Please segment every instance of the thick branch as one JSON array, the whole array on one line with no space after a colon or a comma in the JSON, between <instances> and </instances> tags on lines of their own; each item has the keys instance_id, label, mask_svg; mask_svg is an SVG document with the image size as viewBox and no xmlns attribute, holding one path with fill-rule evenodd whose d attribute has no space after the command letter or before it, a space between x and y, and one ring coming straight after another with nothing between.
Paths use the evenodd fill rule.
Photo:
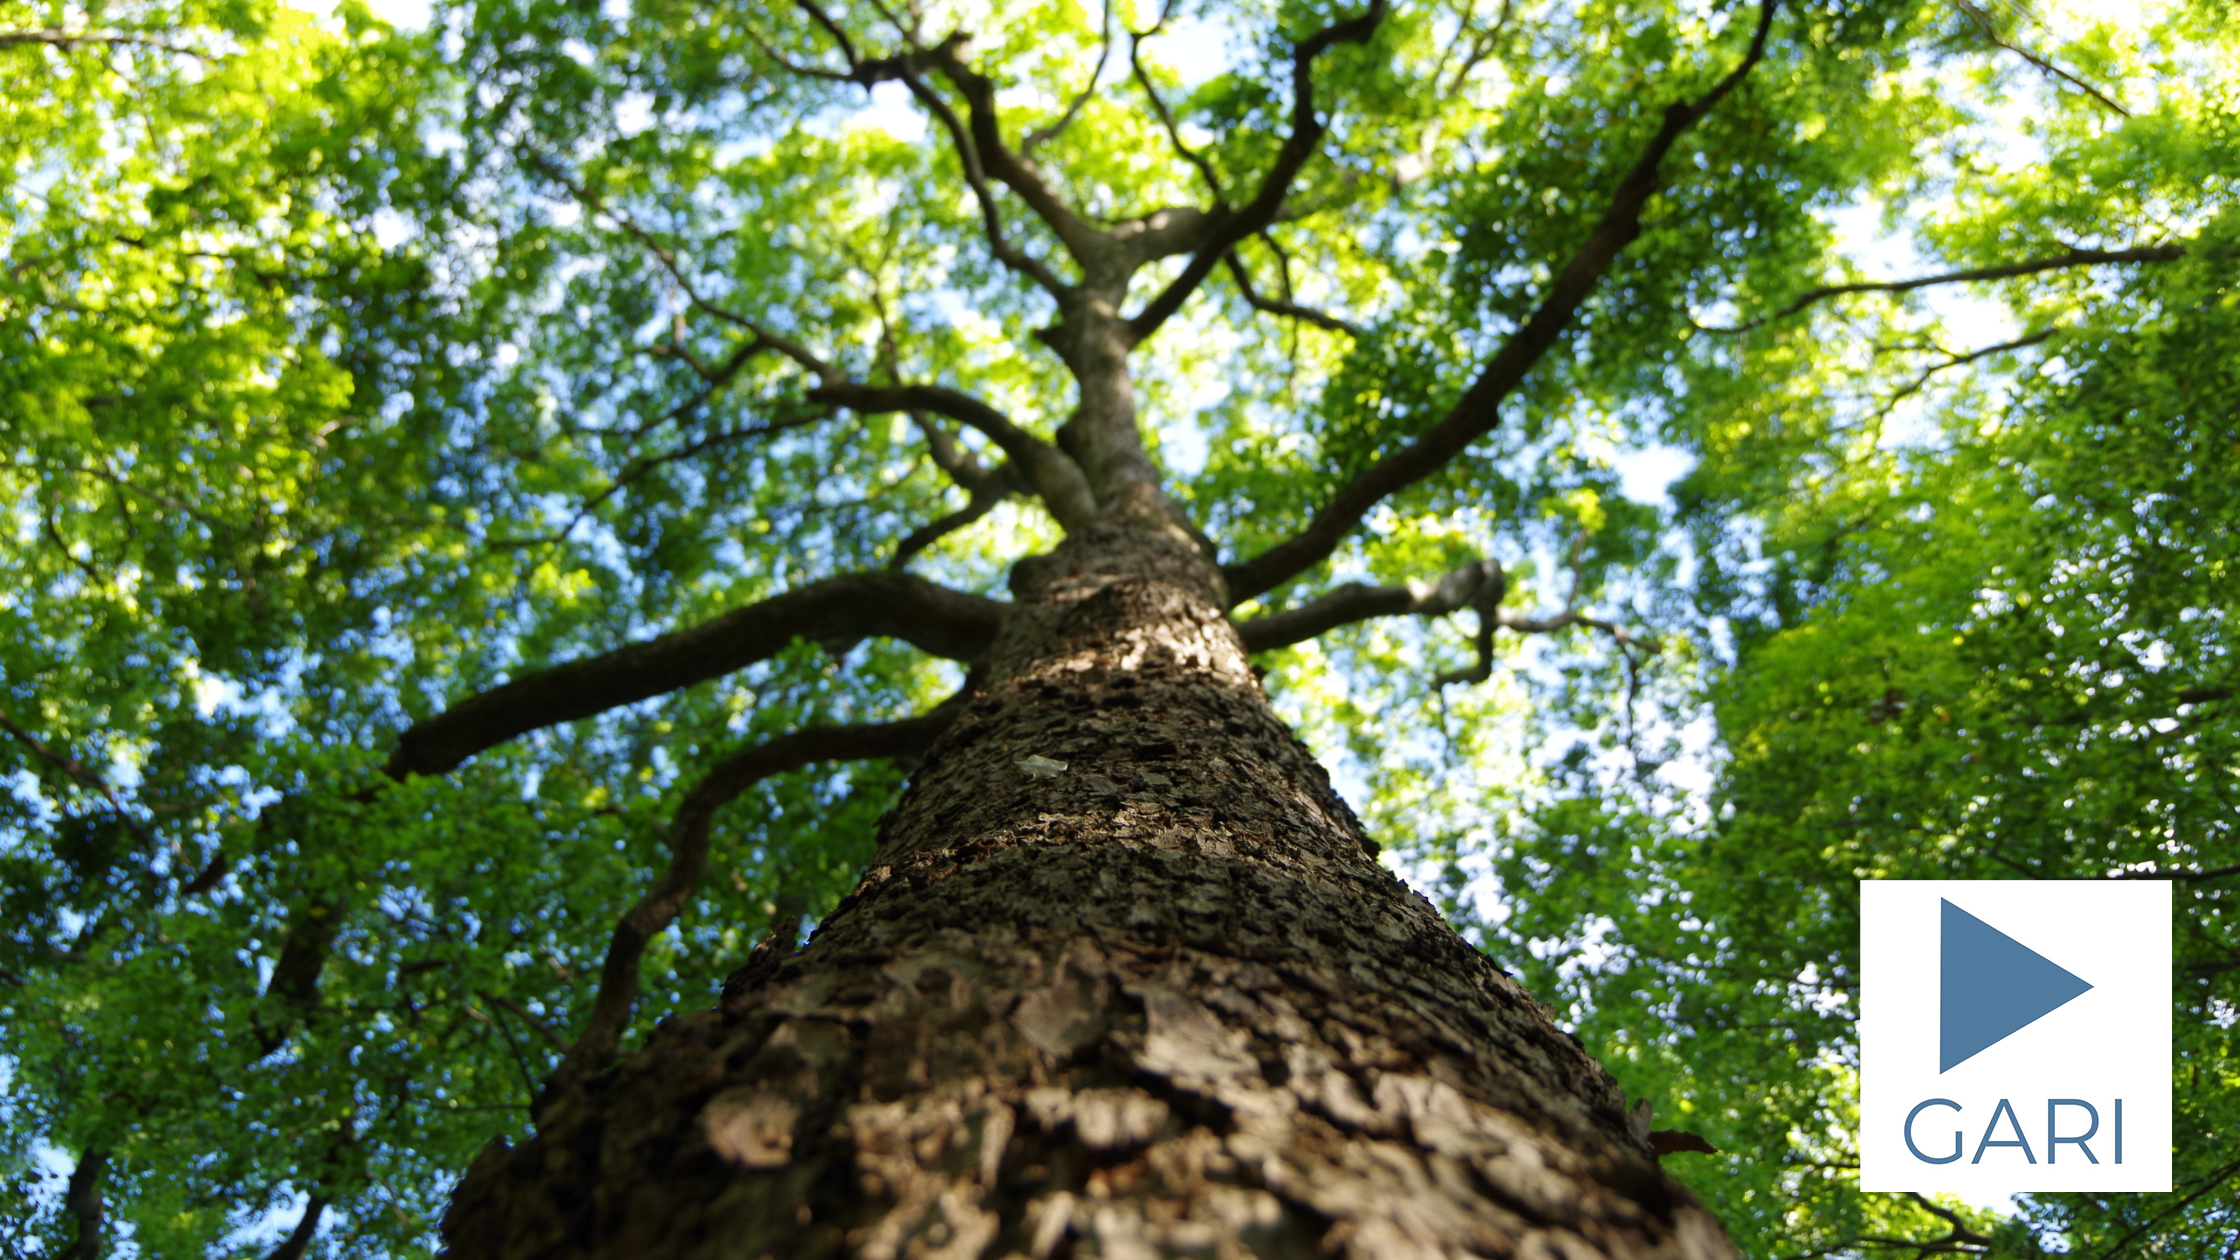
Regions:
<instances>
[{"instance_id":1,"label":"thick branch","mask_svg":"<svg viewBox=\"0 0 2240 1260\"><path fill-rule=\"evenodd\" d=\"M816 640L881 636L901 639L935 655L969 661L987 648L1003 615L1003 604L903 574L852 574L820 581L731 612L704 623L600 655L537 671L472 697L403 733L386 769L391 776L445 773L478 753L533 730L596 715L723 675L777 654L797 638Z\"/></svg>"},{"instance_id":2,"label":"thick branch","mask_svg":"<svg viewBox=\"0 0 2240 1260\"><path fill-rule=\"evenodd\" d=\"M108 1160L107 1151L93 1146L82 1153L66 1185L62 1205L75 1224L75 1234L70 1244L57 1253L56 1260L98 1260L103 1253L106 1215L104 1197L100 1182Z\"/></svg>"},{"instance_id":3,"label":"thick branch","mask_svg":"<svg viewBox=\"0 0 2240 1260\"><path fill-rule=\"evenodd\" d=\"M1812 304L1833 297L1866 292L1902 293L1939 285L2007 279L2081 266L2177 260L2186 254L2185 246L2172 244L2109 251L2073 247L2057 256L1892 281L1869 281L1820 286L1808 290L1780 310L1743 324L1729 327L1702 326L1706 332L1731 335L1751 331L1766 324L1796 314Z\"/></svg>"},{"instance_id":4,"label":"thick branch","mask_svg":"<svg viewBox=\"0 0 2240 1260\"><path fill-rule=\"evenodd\" d=\"M646 944L675 920L692 897L705 867L714 815L724 805L760 780L820 762L920 755L962 710L961 696L920 717L885 723L804 729L736 753L715 764L687 794L670 823L670 861L663 874L618 924L602 969L598 994L585 1027L531 1108L536 1112L572 1085L605 1067L615 1053L639 993L639 966Z\"/></svg>"},{"instance_id":5,"label":"thick branch","mask_svg":"<svg viewBox=\"0 0 2240 1260\"><path fill-rule=\"evenodd\" d=\"M1131 333L1139 341L1149 336L1181 307L1236 245L1274 223L1295 180L1313 155L1327 127L1315 107L1312 68L1321 54L1339 43L1358 44L1368 42L1385 15L1386 0L1373 0L1366 12L1321 29L1295 46L1292 64L1292 128L1250 202L1235 211L1220 209L1208 218L1205 237L1180 275L1128 322Z\"/></svg>"},{"instance_id":6,"label":"thick branch","mask_svg":"<svg viewBox=\"0 0 2240 1260\"><path fill-rule=\"evenodd\" d=\"M1737 67L1697 100L1668 106L1660 127L1636 163L1622 179L1597 224L1564 267L1531 317L1508 338L1450 413L1415 442L1379 462L1343 487L1299 535L1240 565L1224 568L1232 599L1244 600L1265 592L1326 559L1375 504L1437 470L1499 424L1499 406L1554 345L1615 259L1640 234L1643 211L1658 188L1660 165L1681 138L1743 80L1763 56L1778 0L1765 0L1750 45Z\"/></svg>"},{"instance_id":7,"label":"thick branch","mask_svg":"<svg viewBox=\"0 0 2240 1260\"><path fill-rule=\"evenodd\" d=\"M810 391L810 400L835 403L863 413L924 412L942 415L976 429L998 446L1027 476L1048 509L1068 530L1082 527L1097 516L1097 505L1081 468L1062 451L1020 427L990 405L959 391L932 385L874 386L835 380Z\"/></svg>"},{"instance_id":8,"label":"thick branch","mask_svg":"<svg viewBox=\"0 0 2240 1260\"><path fill-rule=\"evenodd\" d=\"M966 128L971 142L970 151L986 174L1010 189L1052 230L1079 265L1087 272L1098 271L1112 244L1107 234L1084 220L1064 202L1034 164L1011 149L1001 135L993 82L964 63L956 51L963 41L952 39L931 50L931 62L962 96L967 104ZM932 94L921 93L922 101Z\"/></svg>"},{"instance_id":9,"label":"thick branch","mask_svg":"<svg viewBox=\"0 0 2240 1260\"><path fill-rule=\"evenodd\" d=\"M302 1260L316 1236L317 1230L328 1203L324 1197L315 1194L310 1196L296 1226L267 1256L267 1260Z\"/></svg>"}]
</instances>

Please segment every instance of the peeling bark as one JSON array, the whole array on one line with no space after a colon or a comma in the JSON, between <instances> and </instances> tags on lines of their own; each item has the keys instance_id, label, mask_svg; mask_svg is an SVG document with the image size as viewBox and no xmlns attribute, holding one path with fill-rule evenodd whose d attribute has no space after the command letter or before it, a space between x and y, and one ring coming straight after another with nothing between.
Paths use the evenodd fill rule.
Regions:
<instances>
[{"instance_id":1,"label":"peeling bark","mask_svg":"<svg viewBox=\"0 0 2240 1260\"><path fill-rule=\"evenodd\" d=\"M515 1150L494 1142L467 1173L443 1225L450 1255L466 1257L1281 1257L1356 1256L1729 1257L1718 1225L1659 1166L1621 1091L1537 1003L1388 872L1325 773L1270 709L1229 620L1219 575L1180 532L1138 519L1079 530L1052 555L1023 562L983 680L883 825L874 865L801 953L736 976L718 1008L667 1022L636 1057L551 1099L535 1138ZM1020 768L1029 756L1065 763L1062 773Z\"/></svg>"}]
</instances>

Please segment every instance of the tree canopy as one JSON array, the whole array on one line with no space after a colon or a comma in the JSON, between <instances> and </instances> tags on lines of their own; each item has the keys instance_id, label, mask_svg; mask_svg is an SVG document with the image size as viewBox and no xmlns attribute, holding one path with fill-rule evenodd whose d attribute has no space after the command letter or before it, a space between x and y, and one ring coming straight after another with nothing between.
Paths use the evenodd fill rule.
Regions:
<instances>
[{"instance_id":1,"label":"tree canopy","mask_svg":"<svg viewBox=\"0 0 2240 1260\"><path fill-rule=\"evenodd\" d=\"M28 1254L62 1255L90 1230L140 1254L420 1255L461 1171L492 1136L515 1135L572 1046L632 1044L666 1015L706 1006L759 939L812 924L850 890L912 761L911 727L964 681L982 601L1076 518L1082 448L1065 315L1092 307L1127 332L1138 421L1162 485L1219 556L1268 688L1405 873L1657 1112L1718 1149L1671 1159L1751 1256L2228 1254L2240 1214L2240 735L2232 631L2240 550L2240 33L2218 0L2108 10L1935 0L712 4L483 0L400 31L354 0L321 14L259 0L0 3L0 757L12 777L0 804L0 1235ZM2178 907L2178 1188L2166 1196L2033 1195L2009 1207L1860 1193L1855 1169L1857 879L2170 878Z\"/></svg>"}]
</instances>

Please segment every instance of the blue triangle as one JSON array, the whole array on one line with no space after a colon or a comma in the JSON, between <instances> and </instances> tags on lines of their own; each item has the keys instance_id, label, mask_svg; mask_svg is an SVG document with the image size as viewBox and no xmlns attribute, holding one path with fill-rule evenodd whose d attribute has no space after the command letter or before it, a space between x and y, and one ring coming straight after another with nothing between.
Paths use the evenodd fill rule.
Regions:
<instances>
[{"instance_id":1,"label":"blue triangle","mask_svg":"<svg viewBox=\"0 0 2240 1260\"><path fill-rule=\"evenodd\" d=\"M1946 1071L2095 987L1949 901L1941 899L1940 1073Z\"/></svg>"}]
</instances>

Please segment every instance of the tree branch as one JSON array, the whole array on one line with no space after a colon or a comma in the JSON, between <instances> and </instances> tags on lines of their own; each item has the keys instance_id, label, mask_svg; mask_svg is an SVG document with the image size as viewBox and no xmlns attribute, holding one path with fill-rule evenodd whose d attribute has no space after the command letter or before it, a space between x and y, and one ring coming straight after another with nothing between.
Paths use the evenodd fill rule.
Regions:
<instances>
[{"instance_id":1,"label":"tree branch","mask_svg":"<svg viewBox=\"0 0 2240 1260\"><path fill-rule=\"evenodd\" d=\"M1952 368L1966 365L1997 354L2037 345L2051 338L2055 330L2045 329L2008 341L1957 354L1948 353L1944 359L1924 370L1885 399L1876 416L1877 428L1903 400L1921 391L1937 375Z\"/></svg>"},{"instance_id":2,"label":"tree branch","mask_svg":"<svg viewBox=\"0 0 2240 1260\"><path fill-rule=\"evenodd\" d=\"M1411 582L1401 586L1377 587L1357 583L1341 586L1299 607L1237 623L1247 653L1263 652L1310 640L1340 626L1371 619L1396 615L1442 616L1470 607L1490 585L1505 590L1505 579L1498 561L1480 561L1455 570L1437 583Z\"/></svg>"},{"instance_id":3,"label":"tree branch","mask_svg":"<svg viewBox=\"0 0 2240 1260\"><path fill-rule=\"evenodd\" d=\"M314 1194L309 1197L299 1221L289 1235L268 1254L267 1260L299 1260L307 1254L328 1203L324 1197Z\"/></svg>"},{"instance_id":4,"label":"tree branch","mask_svg":"<svg viewBox=\"0 0 2240 1260\"><path fill-rule=\"evenodd\" d=\"M1104 5L1099 56L1086 85L1059 118L1047 126L1035 129L1021 139L1018 151L1021 158L1030 161L1034 150L1062 134L1095 92L1109 58L1112 45L1111 33L1113 16L1111 0Z\"/></svg>"},{"instance_id":5,"label":"tree branch","mask_svg":"<svg viewBox=\"0 0 2240 1260\"><path fill-rule=\"evenodd\" d=\"M1410 445L1377 463L1342 488L1299 535L1242 564L1224 567L1231 598L1240 601L1264 593L1326 559L1377 502L1437 470L1499 424L1499 406L1554 345L1615 259L1640 234L1643 211L1658 188L1661 163L1684 134L1739 85L1763 56L1779 0L1763 0L1755 31L1739 64L1697 100L1667 106L1661 126L1618 186L1599 221L1556 278L1533 315L1507 339L1449 414Z\"/></svg>"},{"instance_id":6,"label":"tree branch","mask_svg":"<svg viewBox=\"0 0 2240 1260\"><path fill-rule=\"evenodd\" d=\"M1799 312L1812 304L1832 297L1869 292L1903 293L1937 285L2007 279L2080 266L2177 260L2187 254L2185 246L2172 244L2110 251L2072 247L2060 255L2014 263L1961 270L1902 280L1856 282L1813 287L1776 312L1736 326L1697 325L1704 331L1724 335L1742 334Z\"/></svg>"},{"instance_id":7,"label":"tree branch","mask_svg":"<svg viewBox=\"0 0 2240 1260\"><path fill-rule=\"evenodd\" d=\"M1097 232L1062 204L1033 166L1003 145L995 116L993 85L960 62L954 49L966 39L961 33L933 48L915 47L910 55L876 59L862 59L842 27L813 0L797 0L798 6L832 37L850 68L844 75L778 60L790 70L832 80L854 82L868 88L881 82L900 81L948 132L982 215L984 233L997 259L1057 297L1071 290L1045 263L1020 249L1010 240L988 180L991 174L1019 195L1059 236L1062 244L1082 258L1081 244L1093 245ZM927 63L936 67L965 95L970 119L964 122L916 70Z\"/></svg>"},{"instance_id":8,"label":"tree branch","mask_svg":"<svg viewBox=\"0 0 2240 1260\"><path fill-rule=\"evenodd\" d=\"M1292 128L1250 202L1238 210L1219 209L1209 216L1203 239L1180 275L1128 322L1135 340L1147 338L1175 313L1238 243L1273 224L1295 179L1313 155L1327 127L1315 108L1312 67L1320 55L1337 44L1366 44L1386 14L1386 0L1372 0L1366 12L1321 29L1295 45L1292 63Z\"/></svg>"},{"instance_id":9,"label":"tree branch","mask_svg":"<svg viewBox=\"0 0 2240 1260\"><path fill-rule=\"evenodd\" d=\"M1149 101L1173 148L1199 172L1212 196L1216 210L1225 209L1225 194L1216 171L1204 156L1191 148L1182 138L1176 120L1153 84L1140 58L1140 47L1143 41L1159 33L1169 20L1172 5L1170 0L1150 29L1140 33L1130 30L1129 56L1132 74Z\"/></svg>"},{"instance_id":10,"label":"tree branch","mask_svg":"<svg viewBox=\"0 0 2240 1260\"><path fill-rule=\"evenodd\" d=\"M2137 1226L2100 1253L2096 1260L2114 1260L2127 1246L2150 1228L2183 1209L2212 1190L2219 1188L2236 1175L2240 1175L2240 1160L2236 1160L2211 1173L2200 1187Z\"/></svg>"},{"instance_id":11,"label":"tree branch","mask_svg":"<svg viewBox=\"0 0 2240 1260\"><path fill-rule=\"evenodd\" d=\"M122 825L150 847L155 846L154 838L130 813L112 786L102 777L86 767L76 759L53 749L37 738L4 711L0 711L0 727L28 748L38 757L53 766L74 782L99 793Z\"/></svg>"},{"instance_id":12,"label":"tree branch","mask_svg":"<svg viewBox=\"0 0 2240 1260\"><path fill-rule=\"evenodd\" d=\"M721 807L760 780L820 762L920 755L963 709L962 693L922 716L893 722L803 729L727 756L708 770L682 800L669 826L670 861L663 873L618 924L603 965L597 996L583 1030L530 1108L535 1116L573 1085L603 1068L614 1056L639 993L639 966L646 944L675 920L692 898L705 867L714 815Z\"/></svg>"},{"instance_id":13,"label":"tree branch","mask_svg":"<svg viewBox=\"0 0 2240 1260\"><path fill-rule=\"evenodd\" d=\"M987 598L954 591L906 574L866 573L825 579L717 617L705 623L595 656L536 671L468 698L403 733L385 769L391 777L445 773L482 751L542 727L589 717L727 674L777 654L797 638L816 640L881 636L901 639L935 655L968 661L987 649L1002 618L1004 606Z\"/></svg>"},{"instance_id":14,"label":"tree branch","mask_svg":"<svg viewBox=\"0 0 2240 1260\"><path fill-rule=\"evenodd\" d=\"M988 404L959 391L936 385L872 386L850 381L830 381L808 393L812 401L835 403L866 414L924 411L947 417L976 429L994 443L1024 472L1051 513L1067 529L1078 529L1097 517L1097 504L1079 464L1054 446L1022 428Z\"/></svg>"},{"instance_id":15,"label":"tree branch","mask_svg":"<svg viewBox=\"0 0 2240 1260\"><path fill-rule=\"evenodd\" d=\"M1010 241L978 150L966 126L943 99L921 77L898 66L897 76L948 132L983 217L983 233L995 257L1007 267L1030 279L1051 295L1061 297L1071 292L1071 286L1057 276L1043 261L1029 254Z\"/></svg>"},{"instance_id":16,"label":"tree branch","mask_svg":"<svg viewBox=\"0 0 2240 1260\"><path fill-rule=\"evenodd\" d=\"M660 455L638 457L604 489L584 502L567 525L551 537L555 540L565 538L600 506L615 495L661 466L689 459L715 448L751 438L767 436L818 423L830 417L833 409L825 408L792 419L719 431Z\"/></svg>"},{"instance_id":17,"label":"tree branch","mask_svg":"<svg viewBox=\"0 0 2240 1260\"><path fill-rule=\"evenodd\" d=\"M59 27L14 31L0 31L0 48L18 45L44 45L66 50L85 45L120 47L142 47L206 60L206 55L199 50L137 35L86 31L72 32Z\"/></svg>"},{"instance_id":18,"label":"tree branch","mask_svg":"<svg viewBox=\"0 0 2240 1260\"><path fill-rule=\"evenodd\" d=\"M1252 282L1249 271L1233 249L1224 260L1242 295L1250 306L1259 311L1304 321L1327 330L1358 339L1363 334L1357 326L1337 317L1287 300L1266 298L1259 293Z\"/></svg>"},{"instance_id":19,"label":"tree branch","mask_svg":"<svg viewBox=\"0 0 2240 1260\"><path fill-rule=\"evenodd\" d=\"M76 1228L72 1241L57 1254L56 1260L99 1260L103 1252L106 1218L106 1205L100 1182L108 1160L107 1151L98 1147L90 1147L82 1152L68 1180L62 1200L63 1209L73 1220Z\"/></svg>"},{"instance_id":20,"label":"tree branch","mask_svg":"<svg viewBox=\"0 0 2240 1260\"><path fill-rule=\"evenodd\" d=\"M565 1038L519 1003L503 995L485 990L477 990L478 996L516 1018L556 1050L563 1054L568 1051L569 1045Z\"/></svg>"},{"instance_id":21,"label":"tree branch","mask_svg":"<svg viewBox=\"0 0 2240 1260\"><path fill-rule=\"evenodd\" d=\"M912 532L901 541L888 565L889 572L903 571L910 560L941 539L978 521L1016 490L1023 489L1015 475L1015 466L1005 463L969 491L970 498L966 506L944 515Z\"/></svg>"},{"instance_id":22,"label":"tree branch","mask_svg":"<svg viewBox=\"0 0 2240 1260\"><path fill-rule=\"evenodd\" d=\"M2104 107L2120 116L2128 118L2132 116L2122 105L2084 80L2004 38L1986 13L1970 0L1957 0L1958 5L1976 24L1992 44L2016 55L2044 73L2059 79L2084 92Z\"/></svg>"}]
</instances>

